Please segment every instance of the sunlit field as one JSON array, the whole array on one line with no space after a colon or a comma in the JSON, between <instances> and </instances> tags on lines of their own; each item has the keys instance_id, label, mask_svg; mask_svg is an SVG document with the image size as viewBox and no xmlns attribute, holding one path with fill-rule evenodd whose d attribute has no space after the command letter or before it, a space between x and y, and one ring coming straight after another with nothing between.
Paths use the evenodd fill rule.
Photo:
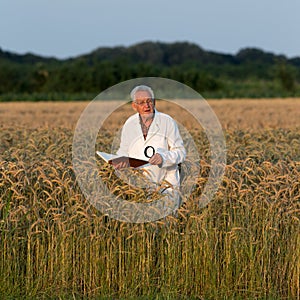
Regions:
<instances>
[{"instance_id":1,"label":"sunlit field","mask_svg":"<svg viewBox=\"0 0 300 300\"><path fill-rule=\"evenodd\" d=\"M5 299L234 299L300 299L300 99L262 99L256 100L208 100L223 127L227 150L227 164L222 182L212 201L206 207L199 207L198 201L206 182L210 167L210 150L205 134L188 113L178 112L178 108L170 103L157 103L158 110L168 113L191 133L200 156L200 174L195 180L195 188L176 214L148 224L125 223L105 217L87 201L81 193L73 171L72 162L72 140L77 121L88 102L72 102L0 103L0 275L0 298ZM129 104L117 110L105 123L97 138L97 148L108 152L115 133L132 112ZM129 194L135 199L143 196L141 190L132 191L119 181L118 196L126 198ZM113 178L115 172L111 166L102 164L99 168L99 173L111 188L108 178Z\"/></svg>"}]
</instances>

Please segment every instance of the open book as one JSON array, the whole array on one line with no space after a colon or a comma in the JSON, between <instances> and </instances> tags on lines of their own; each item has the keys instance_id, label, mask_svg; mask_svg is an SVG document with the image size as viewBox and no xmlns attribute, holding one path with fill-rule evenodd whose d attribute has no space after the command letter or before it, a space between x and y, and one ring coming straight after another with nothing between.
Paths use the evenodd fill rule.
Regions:
<instances>
[{"instance_id":1,"label":"open book","mask_svg":"<svg viewBox=\"0 0 300 300\"><path fill-rule=\"evenodd\" d=\"M135 158L123 156L113 155L115 154L109 154L104 152L96 151L96 154L100 157L106 162L110 164L115 165L122 161L129 161L130 167L136 168L143 167L141 166L145 167L146 165L150 165L148 161L143 160Z\"/></svg>"}]
</instances>

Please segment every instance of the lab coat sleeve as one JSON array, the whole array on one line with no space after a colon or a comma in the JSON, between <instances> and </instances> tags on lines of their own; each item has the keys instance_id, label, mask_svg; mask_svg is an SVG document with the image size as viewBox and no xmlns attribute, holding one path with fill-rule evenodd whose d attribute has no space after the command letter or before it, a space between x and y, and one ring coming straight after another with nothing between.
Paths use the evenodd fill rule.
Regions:
<instances>
[{"instance_id":1,"label":"lab coat sleeve","mask_svg":"<svg viewBox=\"0 0 300 300\"><path fill-rule=\"evenodd\" d=\"M121 138L120 145L119 149L118 149L116 154L120 156L128 156L129 151L130 139L128 137L128 127L126 123L122 129L121 134Z\"/></svg>"},{"instance_id":2,"label":"lab coat sleeve","mask_svg":"<svg viewBox=\"0 0 300 300\"><path fill-rule=\"evenodd\" d=\"M184 161L186 157L186 151L177 125L175 121L171 120L168 125L166 133L166 137L168 142L168 145L169 149L158 148L157 151L162 157L163 160L162 167L167 167L176 166Z\"/></svg>"}]
</instances>

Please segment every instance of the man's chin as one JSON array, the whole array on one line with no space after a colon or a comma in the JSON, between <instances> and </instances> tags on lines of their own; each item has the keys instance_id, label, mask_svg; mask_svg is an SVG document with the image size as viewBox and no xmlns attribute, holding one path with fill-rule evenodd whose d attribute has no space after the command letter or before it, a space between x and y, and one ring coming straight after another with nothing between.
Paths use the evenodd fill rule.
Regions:
<instances>
[{"instance_id":1,"label":"man's chin","mask_svg":"<svg viewBox=\"0 0 300 300\"><path fill-rule=\"evenodd\" d=\"M152 112L143 112L145 113L141 114L143 117L148 118L152 117L154 113Z\"/></svg>"}]
</instances>

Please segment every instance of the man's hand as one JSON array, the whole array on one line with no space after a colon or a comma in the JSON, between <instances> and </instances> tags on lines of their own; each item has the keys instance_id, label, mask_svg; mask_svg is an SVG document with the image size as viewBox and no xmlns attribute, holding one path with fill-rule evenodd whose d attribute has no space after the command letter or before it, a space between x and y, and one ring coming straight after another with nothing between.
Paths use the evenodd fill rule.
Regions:
<instances>
[{"instance_id":1,"label":"man's hand","mask_svg":"<svg viewBox=\"0 0 300 300\"><path fill-rule=\"evenodd\" d=\"M159 154L157 153L155 154L150 158L149 163L153 165L161 165L163 162L162 156Z\"/></svg>"}]
</instances>

